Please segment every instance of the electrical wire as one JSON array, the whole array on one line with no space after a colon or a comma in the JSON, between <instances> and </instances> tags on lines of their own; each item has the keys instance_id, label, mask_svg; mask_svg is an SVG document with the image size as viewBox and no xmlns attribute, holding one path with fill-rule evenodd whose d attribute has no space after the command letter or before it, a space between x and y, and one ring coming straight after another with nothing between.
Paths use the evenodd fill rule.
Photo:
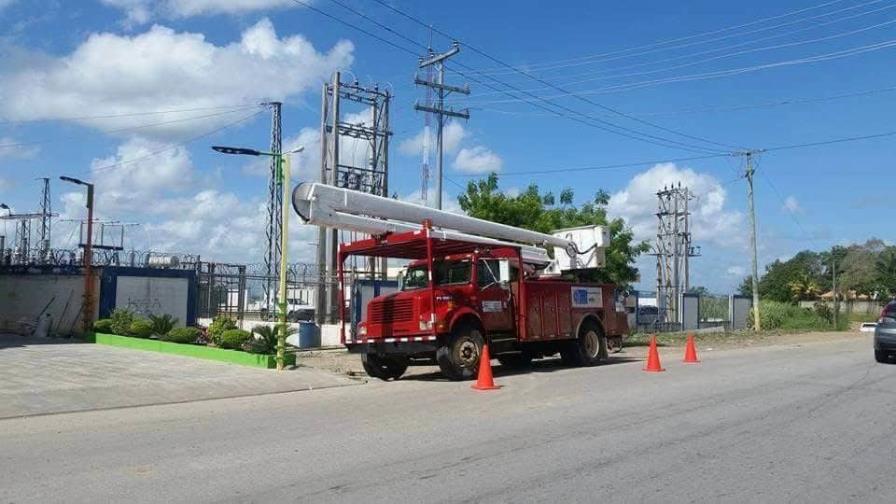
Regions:
<instances>
[{"instance_id":1,"label":"electrical wire","mask_svg":"<svg viewBox=\"0 0 896 504\"><path fill-rule=\"evenodd\" d=\"M564 111L587 117L591 120L622 131L664 142L673 144L690 151L717 152L707 148L656 136L619 125L569 108L563 105L557 104L512 85L489 76L484 77L515 91L526 95L536 100L548 103L552 106ZM624 113L615 109L585 98L578 98L583 101L619 116L674 134L702 142L729 148L740 148L742 147L722 143L676 131ZM458 39L381 0L374 1L394 12L451 40ZM499 59L492 56L474 46L464 43L465 47L485 58L512 69L540 82L553 86L548 82L513 67ZM479 80L464 72L454 69L461 75L477 82ZM467 65L457 64L462 68L471 69ZM617 134L628 136L618 131L613 131ZM566 91L561 88L555 86L557 90ZM642 141L653 143L641 138ZM594 127L598 127L593 124L588 124ZM508 94L504 89L503 94ZM524 100L532 104L530 100Z\"/></svg>"},{"instance_id":2,"label":"electrical wire","mask_svg":"<svg viewBox=\"0 0 896 504\"><path fill-rule=\"evenodd\" d=\"M546 99L556 99L571 96L577 96L616 93L676 82L690 82L744 74L772 68L805 64L834 60L880 50L896 46L896 39L891 39L880 42L812 56L769 63L737 68L650 80L579 91L547 96ZM467 105L479 105L517 102L520 100L493 100L481 102L469 103Z\"/></svg>"},{"instance_id":3,"label":"electrical wire","mask_svg":"<svg viewBox=\"0 0 896 504\"><path fill-rule=\"evenodd\" d=\"M13 124L20 124L36 122L53 121L68 121L91 120L128 117L148 115L155 115L186 112L213 110L233 109L235 110L240 108L245 109L254 108L259 105L232 105L228 106L202 107L149 111L143 111L113 114L74 116L65 116L50 118L7 120L0 121L0 125Z\"/></svg>"},{"instance_id":4,"label":"electrical wire","mask_svg":"<svg viewBox=\"0 0 896 504\"><path fill-rule=\"evenodd\" d=\"M627 54L626 53L640 49L649 49L667 44L701 37L706 35L730 31L771 20L783 18L794 14L828 6L840 2L841 0L827 2L815 7L803 9L763 19L729 28L683 37L665 42L651 44L594 55L575 58L548 63L527 65L527 69L535 71L553 70L594 63L610 61L663 51L695 46L726 39L759 33L847 11L884 1L885 0L874 0L807 18L802 18L771 26L710 39L667 47L660 47L656 49ZM510 73L507 69L496 68L492 70L503 74Z\"/></svg>"},{"instance_id":5,"label":"electrical wire","mask_svg":"<svg viewBox=\"0 0 896 504\"><path fill-rule=\"evenodd\" d=\"M264 110L260 110L250 115L245 116L237 120L201 134L170 145L162 149L157 150L145 155L130 159L94 168L92 168L92 172L100 172L110 170L118 167L135 163L184 146L200 139L210 136L227 129L245 122L255 117L264 112Z\"/></svg>"},{"instance_id":6,"label":"electrical wire","mask_svg":"<svg viewBox=\"0 0 896 504\"><path fill-rule=\"evenodd\" d=\"M172 124L228 115L245 110L249 108L259 108L257 107L245 107L217 113L178 119L148 124L118 128L109 130L100 130L102 133L107 134L134 131ZM58 141L59 138L49 140L39 140L20 142L5 144L0 144L0 149L49 143ZM68 135L60 138L77 138L81 135Z\"/></svg>"},{"instance_id":7,"label":"electrical wire","mask_svg":"<svg viewBox=\"0 0 896 504\"><path fill-rule=\"evenodd\" d=\"M694 152L720 152L710 150L704 147L690 145L685 143L641 132L615 124L543 99L528 93L531 98L547 103L550 107L555 107L560 110L587 118L583 120L578 117L570 116L565 113L545 107L530 100L523 99L527 102L559 116L570 118L585 125L613 133L622 136L670 148L678 148ZM316 8L311 9L342 24L353 28L399 49L417 55L413 51L383 38L355 25ZM396 32L373 18L336 0L330 0L383 29L388 29L392 34ZM467 77L493 90L499 89L475 78ZM516 90L514 86L493 78L487 77L499 84ZM518 100L519 97L503 89L502 93ZM302 5L311 6L302 0L292 0ZM422 21L414 20L421 25L426 26ZM419 46L428 49L421 44L413 42ZM413 39L401 35L407 40ZM458 71L459 74L466 76L463 72ZM389 6L392 11L396 8ZM464 65L460 66L468 68Z\"/></svg>"}]
</instances>

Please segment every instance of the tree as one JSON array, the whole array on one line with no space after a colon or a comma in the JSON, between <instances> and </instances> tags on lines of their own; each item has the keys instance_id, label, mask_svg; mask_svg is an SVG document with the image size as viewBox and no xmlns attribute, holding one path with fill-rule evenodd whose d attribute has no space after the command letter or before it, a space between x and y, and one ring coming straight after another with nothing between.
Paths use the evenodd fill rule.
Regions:
<instances>
[{"instance_id":1,"label":"tree","mask_svg":"<svg viewBox=\"0 0 896 504\"><path fill-rule=\"evenodd\" d=\"M792 286L796 282L800 282L807 278L813 281L818 289L830 289L830 279L825 284L826 269L822 254L807 250L798 253L792 258L786 261L777 260L766 266L765 274L759 280L759 294L761 298L781 302L791 302L793 298Z\"/></svg>"},{"instance_id":2,"label":"tree","mask_svg":"<svg viewBox=\"0 0 896 504\"><path fill-rule=\"evenodd\" d=\"M746 296L751 297L753 292L752 283L752 275L747 275L742 281L738 289L738 294L742 296Z\"/></svg>"},{"instance_id":3,"label":"tree","mask_svg":"<svg viewBox=\"0 0 896 504\"><path fill-rule=\"evenodd\" d=\"M615 283L621 286L627 286L638 279L638 272L634 265L636 258L650 249L647 242L636 242L631 229L626 227L623 219L609 219L606 210L609 194L601 190L596 193L593 199L578 207L573 204L574 191L568 187L561 192L558 206L552 192L541 194L537 185L533 184L520 194L512 196L498 190L498 176L493 172L487 178L469 182L465 193L461 194L458 199L461 208L470 216L545 233L564 228L588 225L604 225L609 227L611 240L606 252L606 267L595 273L589 280Z\"/></svg>"},{"instance_id":4,"label":"tree","mask_svg":"<svg viewBox=\"0 0 896 504\"><path fill-rule=\"evenodd\" d=\"M875 268L877 276L877 284L880 291L890 297L896 296L896 246L888 247L880 254L875 263Z\"/></svg>"},{"instance_id":5,"label":"tree","mask_svg":"<svg viewBox=\"0 0 896 504\"><path fill-rule=\"evenodd\" d=\"M802 272L788 284L791 292L791 299L796 302L803 300L807 300L814 299L821 293L820 288L815 280L808 273Z\"/></svg>"}]
</instances>

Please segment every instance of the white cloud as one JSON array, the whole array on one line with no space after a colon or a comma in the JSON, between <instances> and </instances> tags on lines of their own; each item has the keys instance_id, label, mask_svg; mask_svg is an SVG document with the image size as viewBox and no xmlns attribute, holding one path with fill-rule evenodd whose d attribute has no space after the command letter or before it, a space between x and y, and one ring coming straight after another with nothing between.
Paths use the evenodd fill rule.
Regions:
<instances>
[{"instance_id":1,"label":"white cloud","mask_svg":"<svg viewBox=\"0 0 896 504\"><path fill-rule=\"evenodd\" d=\"M17 0L0 0L0 11L1 11L16 1Z\"/></svg>"},{"instance_id":2,"label":"white cloud","mask_svg":"<svg viewBox=\"0 0 896 504\"><path fill-rule=\"evenodd\" d=\"M746 267L740 266L731 266L727 268L726 273L728 275L736 278L740 278L744 277L747 273Z\"/></svg>"},{"instance_id":3,"label":"white cloud","mask_svg":"<svg viewBox=\"0 0 896 504\"><path fill-rule=\"evenodd\" d=\"M161 211L164 204L159 200L172 192L181 192L189 187L195 176L192 160L186 148L182 146L172 148L167 144L141 138L133 138L120 145L114 155L103 158L94 159L91 164L91 178L95 181L98 204L102 201L102 208L107 212L138 210L149 212Z\"/></svg>"},{"instance_id":4,"label":"white cloud","mask_svg":"<svg viewBox=\"0 0 896 504\"><path fill-rule=\"evenodd\" d=\"M423 199L421 191L419 189L400 197L399 200L420 205L429 206L435 209L435 196L436 192L433 188L428 195L428 201ZM451 213L464 214L464 213L459 204L456 197L449 195L447 191L443 191L442 200L442 209Z\"/></svg>"},{"instance_id":5,"label":"white cloud","mask_svg":"<svg viewBox=\"0 0 896 504\"><path fill-rule=\"evenodd\" d=\"M39 153L40 149L38 146L34 145L22 144L22 142L12 137L0 137L0 159L30 159L34 157Z\"/></svg>"},{"instance_id":6,"label":"white cloud","mask_svg":"<svg viewBox=\"0 0 896 504\"><path fill-rule=\"evenodd\" d=\"M470 148L462 148L458 153L454 163L454 168L461 172L471 174L481 174L500 171L503 165L502 158L489 149L483 146L475 146Z\"/></svg>"},{"instance_id":7,"label":"white cloud","mask_svg":"<svg viewBox=\"0 0 896 504\"><path fill-rule=\"evenodd\" d=\"M0 117L11 120L62 120L87 115L116 115L165 110L204 109L187 112L107 118L70 119L77 123L113 133L118 129L152 125L138 129L141 136L160 138L182 137L185 132L210 129L235 121L253 112L247 109L223 113L230 107L253 106L263 100L286 100L317 85L335 70L348 67L352 63L353 44L342 40L326 52L318 52L312 44L300 35L279 38L268 18L244 30L239 41L219 46L207 41L203 34L180 32L157 24L142 34L127 36L110 33L93 34L69 55L54 57L41 54L23 55L20 48L10 50L9 62L0 71Z\"/></svg>"},{"instance_id":8,"label":"white cloud","mask_svg":"<svg viewBox=\"0 0 896 504\"><path fill-rule=\"evenodd\" d=\"M434 156L436 152L436 128L431 126L428 130L424 128L413 137L402 141L399 145L399 151L403 154L411 156L422 155L427 141L431 155ZM443 132L443 151L446 153L452 153L456 151L462 140L466 138L468 134L463 125L456 121L450 121L445 126Z\"/></svg>"},{"instance_id":9,"label":"white cloud","mask_svg":"<svg viewBox=\"0 0 896 504\"><path fill-rule=\"evenodd\" d=\"M726 191L715 177L686 168L679 168L675 164L667 163L657 165L635 176L624 189L612 194L608 206L608 211L611 216L624 218L627 225L632 228L636 239L653 241L656 235L657 219L655 214L657 206L657 198L656 193L664 187L680 183L689 188L695 199L690 202L690 226L695 244L713 244L725 247L744 245L743 216L740 212L727 210L725 206L727 195Z\"/></svg>"},{"instance_id":10,"label":"white cloud","mask_svg":"<svg viewBox=\"0 0 896 504\"><path fill-rule=\"evenodd\" d=\"M298 7L297 3L291 0L100 0L106 5L123 10L127 16L127 22L133 24L144 24L154 17L160 16L170 18L183 18L201 15L224 14L240 14L258 10L291 7ZM1 5L4 0L0 0Z\"/></svg>"},{"instance_id":11,"label":"white cloud","mask_svg":"<svg viewBox=\"0 0 896 504\"><path fill-rule=\"evenodd\" d=\"M795 196L790 195L786 198L782 207L782 210L789 213L802 213L802 208Z\"/></svg>"}]
</instances>

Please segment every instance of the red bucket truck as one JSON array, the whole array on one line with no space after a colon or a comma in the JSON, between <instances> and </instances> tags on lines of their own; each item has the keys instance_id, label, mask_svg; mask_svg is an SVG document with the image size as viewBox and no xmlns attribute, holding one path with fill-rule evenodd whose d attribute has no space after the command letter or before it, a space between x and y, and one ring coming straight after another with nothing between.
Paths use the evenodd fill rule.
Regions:
<instances>
[{"instance_id":1,"label":"red bucket truck","mask_svg":"<svg viewBox=\"0 0 896 504\"><path fill-rule=\"evenodd\" d=\"M610 238L605 227L589 226L546 234L317 183L302 183L293 192L293 205L300 216L308 223L363 232L372 237L340 245L337 262L340 288L346 292L344 262L351 256L407 260L398 291L371 299L364 318L354 330L347 326L345 302L340 303L341 341L351 352L360 354L367 374L384 380L400 378L409 365L437 363L445 376L456 381L475 377L483 345L488 342L490 353L504 365L523 366L535 358L559 354L568 365L591 366L606 359L608 342L617 348L628 331L627 319L615 285L576 281L582 273L603 265L603 250ZM547 246L554 246L554 259L547 254Z\"/></svg>"}]
</instances>

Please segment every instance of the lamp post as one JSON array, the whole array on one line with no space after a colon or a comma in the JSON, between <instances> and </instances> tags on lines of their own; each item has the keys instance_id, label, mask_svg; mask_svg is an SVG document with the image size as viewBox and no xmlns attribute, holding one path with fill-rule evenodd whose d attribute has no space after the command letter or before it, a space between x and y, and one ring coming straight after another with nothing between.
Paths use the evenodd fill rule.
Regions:
<instances>
[{"instance_id":1,"label":"lamp post","mask_svg":"<svg viewBox=\"0 0 896 504\"><path fill-rule=\"evenodd\" d=\"M83 332L87 333L91 329L93 312L94 288L94 284L92 280L92 243L94 199L94 184L86 182L76 178L65 176L59 176L60 180L78 185L86 186L87 190L86 209L87 207L87 223L86 240L84 246L83 262L85 279L82 321Z\"/></svg>"},{"instance_id":2,"label":"lamp post","mask_svg":"<svg viewBox=\"0 0 896 504\"><path fill-rule=\"evenodd\" d=\"M278 326L278 331L276 355L277 371L283 371L285 362L285 346L287 327L287 273L289 205L284 203L282 213L281 251L279 279ZM289 201L290 161L289 154L298 153L304 150L303 146L284 153L275 153L246 148L219 146L212 146L214 151L226 154L273 157L277 159L278 170L277 175L277 182L282 188L284 202Z\"/></svg>"}]
</instances>

